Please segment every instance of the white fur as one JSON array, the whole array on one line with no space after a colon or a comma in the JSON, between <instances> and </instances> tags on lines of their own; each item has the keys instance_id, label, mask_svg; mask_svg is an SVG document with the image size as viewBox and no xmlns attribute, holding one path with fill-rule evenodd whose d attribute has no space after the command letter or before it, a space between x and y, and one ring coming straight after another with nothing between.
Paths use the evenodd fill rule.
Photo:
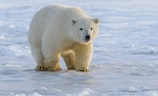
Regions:
<instances>
[{"instance_id":1,"label":"white fur","mask_svg":"<svg viewBox=\"0 0 158 96\"><path fill-rule=\"evenodd\" d=\"M91 58L93 51L93 41L96 36L98 32L98 19L93 19L84 11L80 8L61 5L51 5L42 9L35 14L30 25L30 28L28 36L28 41L29 41L32 53L36 61L37 65L36 70L47 71L56 71L60 70L59 60L61 55L62 55L65 61L68 68L69 69L74 69L80 71L87 71ZM90 40L86 41L84 37L88 34L90 36ZM84 30L79 30L82 28Z\"/></svg>"}]
</instances>

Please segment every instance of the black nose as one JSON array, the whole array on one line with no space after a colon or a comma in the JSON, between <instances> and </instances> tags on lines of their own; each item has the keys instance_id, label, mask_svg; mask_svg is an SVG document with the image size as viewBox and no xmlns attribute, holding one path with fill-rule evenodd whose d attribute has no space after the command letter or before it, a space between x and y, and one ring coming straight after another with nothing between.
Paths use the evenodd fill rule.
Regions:
<instances>
[{"instance_id":1,"label":"black nose","mask_svg":"<svg viewBox=\"0 0 158 96\"><path fill-rule=\"evenodd\" d=\"M90 40L90 36L88 35L86 35L85 38L86 41L89 41Z\"/></svg>"}]
</instances>

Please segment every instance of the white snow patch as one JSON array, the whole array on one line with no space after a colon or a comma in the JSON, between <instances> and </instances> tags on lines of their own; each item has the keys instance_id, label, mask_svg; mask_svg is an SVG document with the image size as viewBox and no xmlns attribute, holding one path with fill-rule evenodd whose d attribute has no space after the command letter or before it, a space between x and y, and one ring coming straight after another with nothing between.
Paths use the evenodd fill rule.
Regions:
<instances>
[{"instance_id":1,"label":"white snow patch","mask_svg":"<svg viewBox=\"0 0 158 96\"><path fill-rule=\"evenodd\" d=\"M38 0L1 0L0 7L0 76L0 96L158 96L158 84L157 80L158 74L158 28L158 4L157 0L109 0L91 1L91 2L79 0ZM100 29L99 36L95 39L94 46L94 53L92 61L90 67L90 72L86 73L79 72L73 71L67 71L63 60L61 58L61 65L63 70L59 72L38 72L34 71L35 63L31 54L30 48L27 39L27 35L30 23L33 15L41 8L52 3L62 3L68 5L78 6L83 8L85 10L93 17L98 17L100 20Z\"/></svg>"}]
</instances>

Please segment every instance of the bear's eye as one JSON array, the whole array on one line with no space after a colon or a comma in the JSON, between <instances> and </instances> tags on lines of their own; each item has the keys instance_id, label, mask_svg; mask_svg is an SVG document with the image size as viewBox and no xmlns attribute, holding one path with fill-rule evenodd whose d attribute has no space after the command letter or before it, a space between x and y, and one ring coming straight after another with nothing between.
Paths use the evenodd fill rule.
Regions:
<instances>
[{"instance_id":1,"label":"bear's eye","mask_svg":"<svg viewBox=\"0 0 158 96\"><path fill-rule=\"evenodd\" d=\"M80 28L81 32L83 29L84 28Z\"/></svg>"},{"instance_id":2,"label":"bear's eye","mask_svg":"<svg viewBox=\"0 0 158 96\"><path fill-rule=\"evenodd\" d=\"M90 29L93 30L92 26Z\"/></svg>"}]
</instances>

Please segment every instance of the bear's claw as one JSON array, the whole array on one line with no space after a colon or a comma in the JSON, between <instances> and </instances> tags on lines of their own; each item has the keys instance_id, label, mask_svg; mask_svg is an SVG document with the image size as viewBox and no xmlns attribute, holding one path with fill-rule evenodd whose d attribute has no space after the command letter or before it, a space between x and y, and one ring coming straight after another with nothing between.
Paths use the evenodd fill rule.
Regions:
<instances>
[{"instance_id":1,"label":"bear's claw","mask_svg":"<svg viewBox=\"0 0 158 96\"><path fill-rule=\"evenodd\" d=\"M84 72L88 72L90 71L86 68L75 68L76 71Z\"/></svg>"},{"instance_id":2,"label":"bear's claw","mask_svg":"<svg viewBox=\"0 0 158 96\"><path fill-rule=\"evenodd\" d=\"M61 70L60 66L59 68L52 68L47 66L41 65L37 65L39 66L36 66L35 70L38 71L60 71Z\"/></svg>"}]
</instances>

